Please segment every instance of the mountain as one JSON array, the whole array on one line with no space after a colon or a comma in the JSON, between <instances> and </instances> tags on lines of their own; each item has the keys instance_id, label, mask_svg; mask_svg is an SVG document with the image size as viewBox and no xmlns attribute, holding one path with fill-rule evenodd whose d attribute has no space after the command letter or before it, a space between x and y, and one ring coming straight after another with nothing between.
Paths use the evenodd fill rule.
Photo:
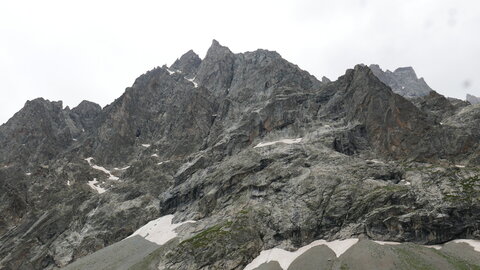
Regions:
<instances>
[{"instance_id":1,"label":"mountain","mask_svg":"<svg viewBox=\"0 0 480 270\"><path fill-rule=\"evenodd\" d=\"M480 103L480 98L469 94L467 94L466 99L466 101L470 102L472 104L476 104Z\"/></svg>"},{"instance_id":2,"label":"mountain","mask_svg":"<svg viewBox=\"0 0 480 270\"><path fill-rule=\"evenodd\" d=\"M480 177L479 172L480 107L446 98L434 92L408 99L398 94L369 67L358 64L335 81L319 80L273 51L262 50L237 54L214 40L203 60L190 50L169 66L158 67L140 76L120 97L104 108L86 100L73 109L42 99L30 101L0 129L0 269L7 269L236 269L315 269L320 266L330 269L411 269L416 265L448 269L473 269L479 265Z\"/></svg>"},{"instance_id":3,"label":"mountain","mask_svg":"<svg viewBox=\"0 0 480 270\"><path fill-rule=\"evenodd\" d=\"M427 84L423 78L418 78L413 68L411 67L406 67L398 68L392 72L388 70L384 71L377 65L373 64L369 66L372 71L381 81L387 85L396 93L404 97L408 98L412 98L425 96L429 94L432 90Z\"/></svg>"}]
</instances>

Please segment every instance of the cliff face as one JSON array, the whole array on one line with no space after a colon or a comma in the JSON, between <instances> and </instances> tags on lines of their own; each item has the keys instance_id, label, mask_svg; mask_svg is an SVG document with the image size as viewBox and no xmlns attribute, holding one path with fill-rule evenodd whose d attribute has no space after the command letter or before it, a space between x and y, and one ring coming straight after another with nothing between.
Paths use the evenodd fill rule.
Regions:
<instances>
[{"instance_id":1,"label":"cliff face","mask_svg":"<svg viewBox=\"0 0 480 270\"><path fill-rule=\"evenodd\" d=\"M124 94L103 109L94 103L84 102L74 109L62 108L62 104L39 99L30 102L0 129L0 211L0 266L7 269L52 269L70 264L71 269L243 269L264 250L276 247L291 251L320 239L330 240L352 238L431 244L441 244L457 238L479 238L480 201L477 195L480 189L478 169L479 155L479 107L452 101L432 91L415 99L407 99L396 93L393 85L406 88L423 85L411 69L400 69L389 75L378 75L374 68L358 65L336 81L319 80L274 52L263 50L236 54L214 40L204 60L190 50L169 67L159 67L140 76ZM401 265L403 257L391 250L394 265ZM454 258L474 265L470 258L455 254ZM358 243L373 249L381 248L367 241ZM145 225L137 236L121 241ZM334 263L352 263L348 257ZM155 235L169 238L160 243Z\"/></svg>"}]
</instances>

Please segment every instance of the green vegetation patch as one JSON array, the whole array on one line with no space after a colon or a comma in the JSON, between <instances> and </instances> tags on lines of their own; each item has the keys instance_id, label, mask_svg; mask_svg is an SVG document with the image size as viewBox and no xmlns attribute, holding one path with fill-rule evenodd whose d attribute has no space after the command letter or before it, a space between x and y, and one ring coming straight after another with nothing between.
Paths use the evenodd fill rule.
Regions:
<instances>
[{"instance_id":1,"label":"green vegetation patch","mask_svg":"<svg viewBox=\"0 0 480 270\"><path fill-rule=\"evenodd\" d=\"M399 255L399 257L402 261L404 263L408 266L408 269L423 270L437 270L433 266L426 264L427 263L420 258L419 259L418 253L417 253L406 248L400 248L396 249Z\"/></svg>"},{"instance_id":2,"label":"green vegetation patch","mask_svg":"<svg viewBox=\"0 0 480 270\"><path fill-rule=\"evenodd\" d=\"M445 253L438 250L434 250L434 252L448 261L448 263L455 267L454 268L454 269L463 270L480 270L480 266L478 266L474 265L462 260L446 254Z\"/></svg>"},{"instance_id":3,"label":"green vegetation patch","mask_svg":"<svg viewBox=\"0 0 480 270\"><path fill-rule=\"evenodd\" d=\"M480 201L480 197L479 193L480 189L480 176L476 174L476 176L468 178L460 179L455 179L455 181L452 177L450 183L460 188L456 193L445 194L445 200L456 203L463 203L472 204Z\"/></svg>"},{"instance_id":4,"label":"green vegetation patch","mask_svg":"<svg viewBox=\"0 0 480 270\"><path fill-rule=\"evenodd\" d=\"M228 221L227 222L213 226L184 241L179 244L182 245L190 245L195 248L199 248L204 247L208 245L217 239L227 236L231 234L231 227L234 222Z\"/></svg>"}]
</instances>

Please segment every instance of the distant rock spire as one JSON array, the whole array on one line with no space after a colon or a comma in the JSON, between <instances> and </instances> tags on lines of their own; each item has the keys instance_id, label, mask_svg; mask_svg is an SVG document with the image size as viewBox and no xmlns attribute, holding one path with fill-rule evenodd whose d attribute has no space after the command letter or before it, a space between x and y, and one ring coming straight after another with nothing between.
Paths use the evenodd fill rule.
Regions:
<instances>
[{"instance_id":1,"label":"distant rock spire","mask_svg":"<svg viewBox=\"0 0 480 270\"><path fill-rule=\"evenodd\" d=\"M392 72L388 70L383 71L378 64L373 64L369 66L369 67L376 76L384 83L391 88L394 92L407 98L414 98L418 97L427 96L432 90L428 85L423 78L418 78L413 68L411 67L401 67Z\"/></svg>"},{"instance_id":2,"label":"distant rock spire","mask_svg":"<svg viewBox=\"0 0 480 270\"><path fill-rule=\"evenodd\" d=\"M466 97L466 101L470 102L472 104L476 104L480 103L480 97L477 97L473 95L467 94Z\"/></svg>"}]
</instances>

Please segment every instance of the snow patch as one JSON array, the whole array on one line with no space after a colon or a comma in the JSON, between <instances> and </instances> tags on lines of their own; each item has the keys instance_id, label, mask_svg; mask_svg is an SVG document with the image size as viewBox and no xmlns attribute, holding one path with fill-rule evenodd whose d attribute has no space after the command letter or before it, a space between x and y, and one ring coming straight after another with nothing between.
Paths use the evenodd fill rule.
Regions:
<instances>
[{"instance_id":1,"label":"snow patch","mask_svg":"<svg viewBox=\"0 0 480 270\"><path fill-rule=\"evenodd\" d=\"M129 238L138 235L151 242L153 242L159 245L162 245L169 241L177 236L177 234L175 231L176 228L184 224L190 223L194 223L197 221L189 220L181 223L173 224L172 221L175 215L167 215L154 220L149 222L145 225L140 228L131 235L126 238Z\"/></svg>"},{"instance_id":2,"label":"snow patch","mask_svg":"<svg viewBox=\"0 0 480 270\"><path fill-rule=\"evenodd\" d=\"M119 180L119 178L111 174L112 173L103 167L95 165L92 165L91 167L98 170L102 171L109 175L109 179L112 180Z\"/></svg>"},{"instance_id":3,"label":"snow patch","mask_svg":"<svg viewBox=\"0 0 480 270\"><path fill-rule=\"evenodd\" d=\"M428 248L432 248L438 250L439 250L443 247L440 245L425 245L424 247Z\"/></svg>"},{"instance_id":4,"label":"snow patch","mask_svg":"<svg viewBox=\"0 0 480 270\"><path fill-rule=\"evenodd\" d=\"M71 186L71 184L69 180L67 180L67 186Z\"/></svg>"},{"instance_id":5,"label":"snow patch","mask_svg":"<svg viewBox=\"0 0 480 270\"><path fill-rule=\"evenodd\" d=\"M445 218L450 216L447 214L440 213L436 215L436 218Z\"/></svg>"},{"instance_id":6,"label":"snow patch","mask_svg":"<svg viewBox=\"0 0 480 270\"><path fill-rule=\"evenodd\" d=\"M29 176L33 173L27 172L26 175Z\"/></svg>"},{"instance_id":7,"label":"snow patch","mask_svg":"<svg viewBox=\"0 0 480 270\"><path fill-rule=\"evenodd\" d=\"M71 140L75 141L79 141L77 139L74 138Z\"/></svg>"},{"instance_id":8,"label":"snow patch","mask_svg":"<svg viewBox=\"0 0 480 270\"><path fill-rule=\"evenodd\" d=\"M455 167L460 168L464 168L467 166L461 165L455 165Z\"/></svg>"},{"instance_id":9,"label":"snow patch","mask_svg":"<svg viewBox=\"0 0 480 270\"><path fill-rule=\"evenodd\" d=\"M99 183L95 177L93 181L89 181L88 184L91 188L95 190L100 194L104 193L107 190L96 185Z\"/></svg>"},{"instance_id":10,"label":"snow patch","mask_svg":"<svg viewBox=\"0 0 480 270\"><path fill-rule=\"evenodd\" d=\"M300 143L302 140L302 138L298 138L296 139L284 139L276 141L270 142L261 143L257 144L254 148L258 148L272 145L280 143L287 144L291 144Z\"/></svg>"},{"instance_id":11,"label":"snow patch","mask_svg":"<svg viewBox=\"0 0 480 270\"><path fill-rule=\"evenodd\" d=\"M157 165L161 165L165 163L169 162L169 160L165 160L167 161L162 161L158 163L157 164Z\"/></svg>"},{"instance_id":12,"label":"snow patch","mask_svg":"<svg viewBox=\"0 0 480 270\"><path fill-rule=\"evenodd\" d=\"M153 154L150 156L155 157L159 157L158 154Z\"/></svg>"},{"instance_id":13,"label":"snow patch","mask_svg":"<svg viewBox=\"0 0 480 270\"><path fill-rule=\"evenodd\" d=\"M128 170L126 169L130 168L130 166L128 166L121 168L116 168L115 166L114 170Z\"/></svg>"},{"instance_id":14,"label":"snow patch","mask_svg":"<svg viewBox=\"0 0 480 270\"><path fill-rule=\"evenodd\" d=\"M367 163L374 164L383 164L385 163L381 161L376 159L372 159L370 160L366 160Z\"/></svg>"},{"instance_id":15,"label":"snow patch","mask_svg":"<svg viewBox=\"0 0 480 270\"><path fill-rule=\"evenodd\" d=\"M330 242L323 240L319 240L315 241L308 245L298 249L297 251L293 252L286 251L282 249L276 248L260 252L260 255L244 268L244 270L251 270L256 268L260 266L261 264L270 262L271 261L277 261L284 270L287 270L291 263L298 257L310 249L316 246L325 245L335 252L336 256L339 257L352 246L358 242L358 239L347 239L345 240L337 240Z\"/></svg>"},{"instance_id":16,"label":"snow patch","mask_svg":"<svg viewBox=\"0 0 480 270\"><path fill-rule=\"evenodd\" d=\"M142 144L143 147L147 148L151 146L150 144Z\"/></svg>"},{"instance_id":17,"label":"snow patch","mask_svg":"<svg viewBox=\"0 0 480 270\"><path fill-rule=\"evenodd\" d=\"M115 176L108 170L103 167L95 165L91 161L93 158L94 157L90 157L85 159L89 164L92 168L103 172L109 175L109 180L119 180L119 178Z\"/></svg>"},{"instance_id":18,"label":"snow patch","mask_svg":"<svg viewBox=\"0 0 480 270\"><path fill-rule=\"evenodd\" d=\"M198 84L194 81L196 77L194 77L190 79L189 79L185 77L185 79L193 83L195 88L198 88Z\"/></svg>"},{"instance_id":19,"label":"snow patch","mask_svg":"<svg viewBox=\"0 0 480 270\"><path fill-rule=\"evenodd\" d=\"M171 75L175 73L176 72L171 70L167 68L166 69L169 73Z\"/></svg>"},{"instance_id":20,"label":"snow patch","mask_svg":"<svg viewBox=\"0 0 480 270\"><path fill-rule=\"evenodd\" d=\"M398 183L401 185L410 186L411 184L412 183L403 179Z\"/></svg>"},{"instance_id":21,"label":"snow patch","mask_svg":"<svg viewBox=\"0 0 480 270\"><path fill-rule=\"evenodd\" d=\"M461 243L465 243L469 245L474 248L475 251L480 252L480 240L462 239L457 239L457 240L450 241L457 244ZM399 245L403 243L395 242L391 242L377 241L373 241L381 245ZM438 250L442 249L443 245L423 245L423 247L430 248L432 248Z\"/></svg>"},{"instance_id":22,"label":"snow patch","mask_svg":"<svg viewBox=\"0 0 480 270\"><path fill-rule=\"evenodd\" d=\"M465 243L469 245L474 248L475 251L480 252L480 240L462 239L458 239L453 241L453 242L458 244L459 243Z\"/></svg>"},{"instance_id":23,"label":"snow patch","mask_svg":"<svg viewBox=\"0 0 480 270\"><path fill-rule=\"evenodd\" d=\"M382 245L399 245L402 243L398 242L382 241L373 241L376 243Z\"/></svg>"}]
</instances>

